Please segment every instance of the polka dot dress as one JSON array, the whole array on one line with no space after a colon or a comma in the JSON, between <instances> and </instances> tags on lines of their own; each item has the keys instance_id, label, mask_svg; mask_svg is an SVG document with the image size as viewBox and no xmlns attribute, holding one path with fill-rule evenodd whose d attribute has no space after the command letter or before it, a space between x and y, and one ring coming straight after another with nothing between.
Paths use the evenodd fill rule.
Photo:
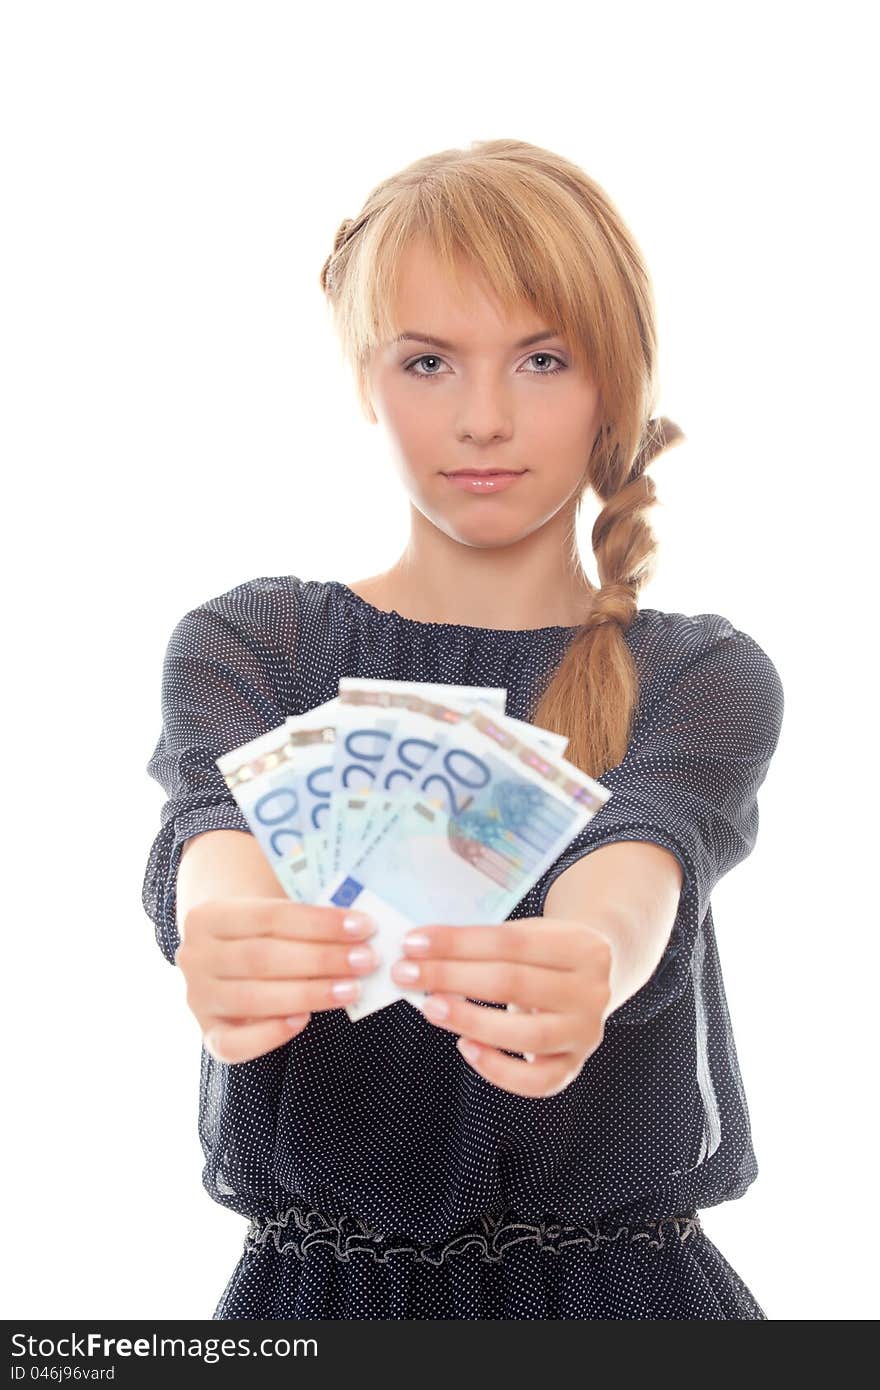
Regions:
<instances>
[{"instance_id":1,"label":"polka dot dress","mask_svg":"<svg viewBox=\"0 0 880 1390\"><path fill-rule=\"evenodd\" d=\"M436 1027L405 999L352 1023L343 1008L316 1012L300 1036L249 1063L223 1064L202 1049L199 1118L204 1186L212 1199L248 1218L243 1250L212 1315L218 1319L766 1319L766 1313L700 1226L699 1209L741 1197L758 1174L716 945L710 896L717 881L752 851L758 831L757 795L779 739L784 693L775 666L755 640L718 614L687 615L641 608L625 634L640 677L640 701L626 758L599 780L614 794L509 916L540 917L549 886L564 869L599 846L621 840L651 841L675 853L685 873L678 913L666 951L651 979L606 1020L604 1040L564 1091L544 1099L514 1095L484 1080L458 1052L453 1032ZM249 829L214 763L219 755L334 696L342 675L507 687L507 713L526 720L576 628L508 630L418 621L376 608L342 583L285 576L252 579L186 613L169 637L162 682L162 729L147 769L167 793L143 881L143 904L169 963L177 946L176 877L183 841L207 829Z\"/></svg>"}]
</instances>

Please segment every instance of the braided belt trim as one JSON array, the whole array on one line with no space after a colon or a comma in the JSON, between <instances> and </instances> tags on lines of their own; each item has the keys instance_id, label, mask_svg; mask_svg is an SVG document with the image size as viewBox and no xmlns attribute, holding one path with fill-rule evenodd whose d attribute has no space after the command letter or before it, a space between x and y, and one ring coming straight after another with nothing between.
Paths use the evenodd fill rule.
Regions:
<instances>
[{"instance_id":1,"label":"braided belt trim","mask_svg":"<svg viewBox=\"0 0 880 1390\"><path fill-rule=\"evenodd\" d=\"M542 1251L555 1254L571 1245L584 1244L593 1251L602 1243L622 1238L662 1249L669 1234L683 1242L703 1228L695 1211L657 1219L610 1225L603 1231L597 1221L588 1227L551 1222L529 1223L518 1220L511 1211L482 1217L446 1241L423 1246L400 1242L399 1238L377 1232L360 1219L349 1214L334 1219L313 1208L294 1204L276 1218L252 1218L245 1241L245 1254L252 1254L271 1240L280 1254L291 1251L303 1260L313 1246L329 1245L338 1259L346 1262L355 1254L366 1254L379 1263L388 1262L390 1256L405 1253L420 1262L436 1265L474 1245L479 1248L481 1261L499 1261L508 1247L523 1242L536 1242ZM288 1230L291 1238L283 1239Z\"/></svg>"}]
</instances>

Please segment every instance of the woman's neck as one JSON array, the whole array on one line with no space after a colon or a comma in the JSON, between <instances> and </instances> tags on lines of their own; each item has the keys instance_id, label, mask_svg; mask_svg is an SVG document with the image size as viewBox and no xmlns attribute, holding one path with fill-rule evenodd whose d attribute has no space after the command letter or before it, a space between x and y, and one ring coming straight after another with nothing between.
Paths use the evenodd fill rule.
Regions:
<instances>
[{"instance_id":1,"label":"woman's neck","mask_svg":"<svg viewBox=\"0 0 880 1390\"><path fill-rule=\"evenodd\" d=\"M522 573L502 579L498 573L493 585L492 576L484 569L479 582L469 583L467 574L457 573L454 583L445 583L436 571L424 573L411 564L400 562L386 572L347 584L352 591L372 605L384 611L395 610L403 617L422 622L433 622L506 629L523 629L550 626L573 626L586 622L597 591L585 576L558 577L551 574L543 584L536 584L534 574Z\"/></svg>"}]
</instances>

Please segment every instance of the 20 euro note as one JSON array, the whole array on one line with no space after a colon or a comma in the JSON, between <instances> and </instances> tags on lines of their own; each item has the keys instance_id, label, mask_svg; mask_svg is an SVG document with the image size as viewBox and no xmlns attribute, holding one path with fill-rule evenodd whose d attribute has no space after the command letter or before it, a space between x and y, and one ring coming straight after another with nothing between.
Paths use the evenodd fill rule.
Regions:
<instances>
[{"instance_id":1,"label":"20 euro note","mask_svg":"<svg viewBox=\"0 0 880 1390\"><path fill-rule=\"evenodd\" d=\"M400 953L402 936L414 925L437 923L464 925L501 923L612 793L566 760L540 751L480 706L456 724L448 741L436 750L409 791L402 795L375 840L322 891L319 903L367 910L379 924L373 940L382 957L381 965L362 980L361 999L346 1007L353 1022L402 998L416 1005L423 992L403 989L390 978L390 966Z\"/></svg>"},{"instance_id":2,"label":"20 euro note","mask_svg":"<svg viewBox=\"0 0 880 1390\"><path fill-rule=\"evenodd\" d=\"M389 772L400 765L420 767L436 749L439 711L468 710L482 701L502 716L507 695L506 688L476 687L437 683L344 676L339 681L339 706L326 857L327 877L334 875L365 847L370 838L376 801L384 808L392 792L397 792L400 777ZM401 719L407 715L405 740L401 740Z\"/></svg>"},{"instance_id":3,"label":"20 euro note","mask_svg":"<svg viewBox=\"0 0 880 1390\"><path fill-rule=\"evenodd\" d=\"M376 778L376 790L381 794L373 795L366 803L366 821L358 854L364 852L381 833L400 796L408 792L423 773L428 761L449 739L453 725L460 723L474 707L456 701L450 709L435 702L423 702L417 705L407 702L392 733L387 752ZM497 710L493 711L495 719L525 742L561 758L568 743L568 738ZM345 865L341 861L336 867L337 872Z\"/></svg>"},{"instance_id":4,"label":"20 euro note","mask_svg":"<svg viewBox=\"0 0 880 1390\"><path fill-rule=\"evenodd\" d=\"M323 883L316 857L329 809L338 696L300 715L292 716L284 724L219 757L215 762L284 890L296 902L314 902Z\"/></svg>"}]
</instances>

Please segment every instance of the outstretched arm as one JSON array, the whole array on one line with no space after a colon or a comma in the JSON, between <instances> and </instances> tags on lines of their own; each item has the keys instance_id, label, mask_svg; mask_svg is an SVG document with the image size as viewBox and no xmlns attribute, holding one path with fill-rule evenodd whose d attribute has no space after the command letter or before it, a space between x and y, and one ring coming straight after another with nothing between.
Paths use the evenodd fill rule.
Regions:
<instances>
[{"instance_id":1,"label":"outstretched arm","mask_svg":"<svg viewBox=\"0 0 880 1390\"><path fill-rule=\"evenodd\" d=\"M683 878L682 866L671 852L651 842L619 841L602 846L573 863L553 881L545 899L543 916L587 922L607 937L612 947L611 999L606 1012L611 1014L642 987L655 971L668 944L677 913Z\"/></svg>"}]
</instances>

